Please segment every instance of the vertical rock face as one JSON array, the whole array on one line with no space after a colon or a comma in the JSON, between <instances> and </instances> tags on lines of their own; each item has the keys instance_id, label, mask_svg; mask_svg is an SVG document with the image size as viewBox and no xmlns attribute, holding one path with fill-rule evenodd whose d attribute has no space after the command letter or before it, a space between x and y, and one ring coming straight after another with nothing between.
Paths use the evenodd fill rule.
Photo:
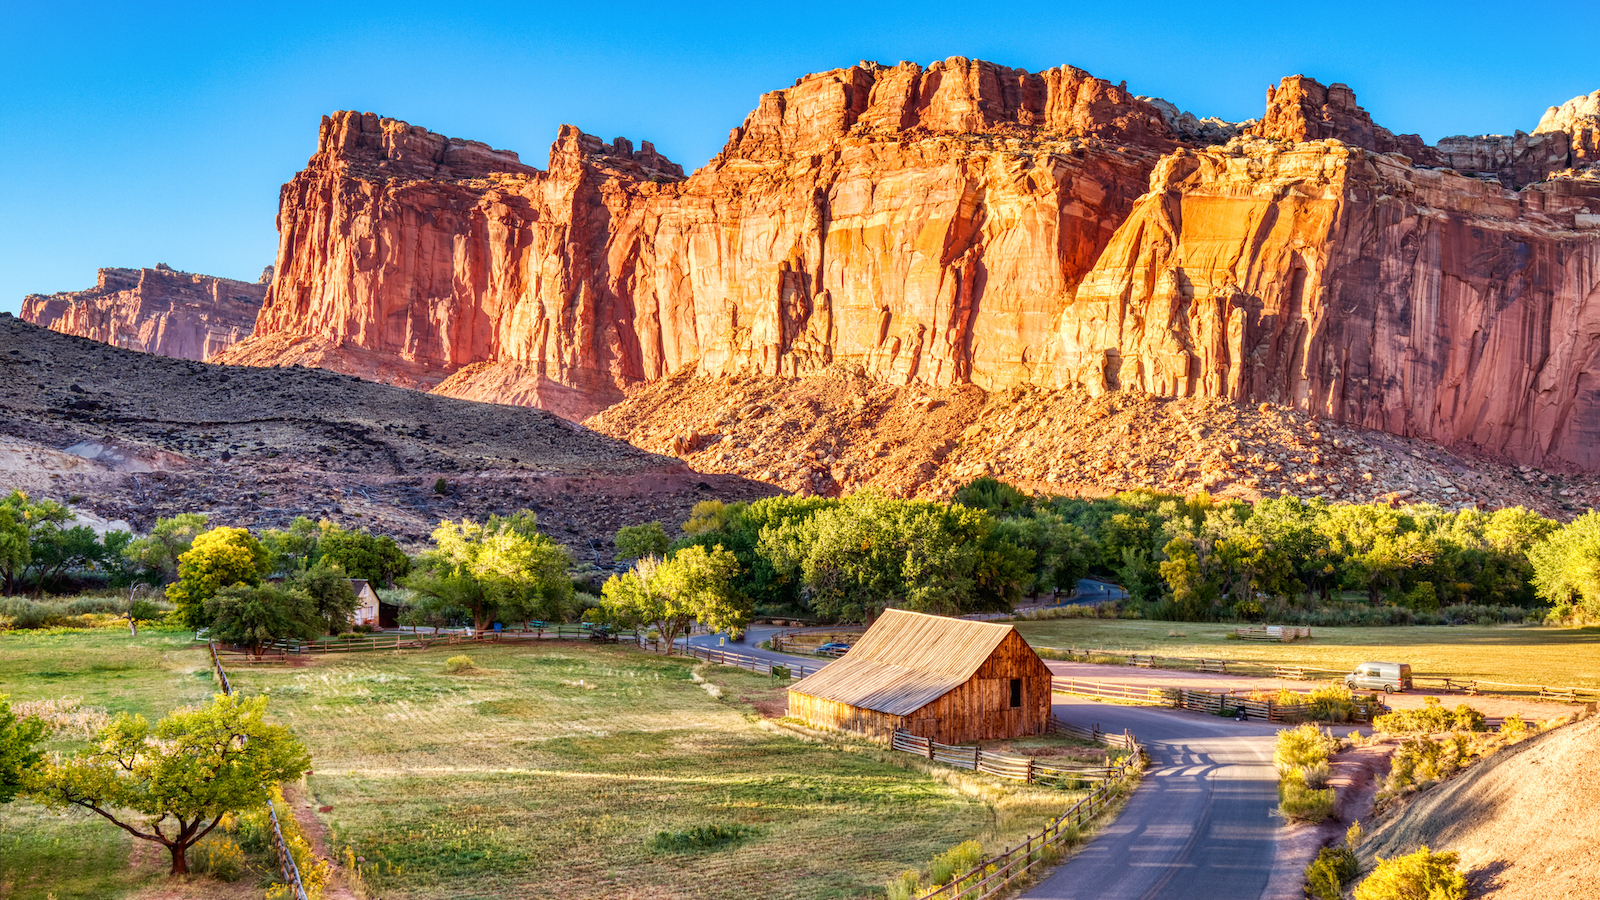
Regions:
<instances>
[{"instance_id":1,"label":"vertical rock face","mask_svg":"<svg viewBox=\"0 0 1600 900\"><path fill-rule=\"evenodd\" d=\"M1264 117L1243 126L1196 118L1069 67L1033 73L955 57L929 66L863 64L803 78L764 97L710 164L688 177L651 148L562 128L543 172L509 154L370 115L339 113L324 122L318 154L283 190L276 276L253 336L221 354L230 363L306 362L476 399L535 404L578 419L617 401L626 387L679 372L792 376L842 365L890 384L1081 387L1286 403L1333 419L1490 451L1524 462L1600 468L1600 407L1585 376L1596 353L1600 178L1584 175L1597 121L1587 97L1551 110L1530 150L1427 145L1374 124L1348 87L1292 76L1270 91Z\"/></svg>"},{"instance_id":2,"label":"vertical rock face","mask_svg":"<svg viewBox=\"0 0 1600 900\"><path fill-rule=\"evenodd\" d=\"M183 272L159 264L154 268L134 269L100 268L96 287L87 290L25 297L20 313L23 319L59 332L89 338L125 348L167 356L204 360L250 334L268 289L266 282L257 284Z\"/></svg>"},{"instance_id":3,"label":"vertical rock face","mask_svg":"<svg viewBox=\"0 0 1600 900\"><path fill-rule=\"evenodd\" d=\"M1440 140L1436 148L1444 164L1464 173L1494 176L1507 186L1518 188L1541 181L1566 170L1588 170L1600 164L1600 90L1589 95L1580 96L1547 110L1532 134L1517 131L1512 135L1452 136Z\"/></svg>"}]
</instances>

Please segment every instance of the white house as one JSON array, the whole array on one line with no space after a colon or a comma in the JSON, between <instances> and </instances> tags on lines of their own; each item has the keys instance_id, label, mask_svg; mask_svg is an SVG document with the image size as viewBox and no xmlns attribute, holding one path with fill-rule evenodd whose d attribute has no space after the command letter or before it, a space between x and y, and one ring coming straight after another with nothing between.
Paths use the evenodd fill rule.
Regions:
<instances>
[{"instance_id":1,"label":"white house","mask_svg":"<svg viewBox=\"0 0 1600 900\"><path fill-rule=\"evenodd\" d=\"M380 626L380 601L378 596L367 580L361 579L351 579L350 582L358 601L358 606L351 616L351 625L368 625L376 628Z\"/></svg>"}]
</instances>

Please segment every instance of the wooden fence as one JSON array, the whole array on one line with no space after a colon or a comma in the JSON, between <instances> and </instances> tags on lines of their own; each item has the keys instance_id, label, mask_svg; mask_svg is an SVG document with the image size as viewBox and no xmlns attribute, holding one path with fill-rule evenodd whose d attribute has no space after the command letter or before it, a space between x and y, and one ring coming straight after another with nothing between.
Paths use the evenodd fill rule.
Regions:
<instances>
[{"instance_id":1,"label":"wooden fence","mask_svg":"<svg viewBox=\"0 0 1600 900\"><path fill-rule=\"evenodd\" d=\"M1260 699L1253 696L1256 692L1196 690L1178 687L1134 687L1103 682L1075 680L1057 676L1051 680L1053 692L1072 695L1201 711L1219 715L1231 715L1243 710L1245 717L1275 722L1304 721L1310 719L1313 706L1308 692L1293 692L1305 700L1286 704L1279 697L1270 695ZM1368 722L1386 710L1376 694L1353 696L1352 722Z\"/></svg>"},{"instance_id":2,"label":"wooden fence","mask_svg":"<svg viewBox=\"0 0 1600 900\"><path fill-rule=\"evenodd\" d=\"M720 649L685 646L684 655L714 663L746 669L759 674L772 675L774 667L787 670L791 679L799 679L818 672L821 667L812 667L797 663L779 662L725 651Z\"/></svg>"},{"instance_id":3,"label":"wooden fence","mask_svg":"<svg viewBox=\"0 0 1600 900\"><path fill-rule=\"evenodd\" d=\"M1186 671L1310 681L1317 680L1342 681L1350 670L1263 661L1158 656L1124 650L1041 647L1034 648L1046 659L1105 662L1145 668L1161 668ZM1441 676L1413 675L1414 689L1471 695L1491 694L1576 703L1600 702L1600 687L1553 687L1545 685L1493 682L1488 680Z\"/></svg>"},{"instance_id":4,"label":"wooden fence","mask_svg":"<svg viewBox=\"0 0 1600 900\"><path fill-rule=\"evenodd\" d=\"M795 639L797 635L807 634L835 639L842 639L846 643L851 643L865 631L865 626L838 626L826 628L822 627L794 628L776 632L768 638L772 650L776 652L814 654L814 644L798 645ZM843 655L844 651L823 654L837 658Z\"/></svg>"},{"instance_id":5,"label":"wooden fence","mask_svg":"<svg viewBox=\"0 0 1600 900\"><path fill-rule=\"evenodd\" d=\"M1065 764L1043 761L1017 754L984 750L976 746L946 745L896 729L891 742L892 749L915 754L934 762L1014 780L1059 786L1070 786L1087 781L1102 781L1116 776L1120 770L1119 766Z\"/></svg>"},{"instance_id":6,"label":"wooden fence","mask_svg":"<svg viewBox=\"0 0 1600 900\"><path fill-rule=\"evenodd\" d=\"M1004 893L1016 882L1038 866L1053 858L1045 852L1070 837L1075 837L1084 824L1106 809L1129 778L1143 765L1144 753L1131 734L1104 736L1106 743L1133 750L1107 777L1097 782L1087 795L1062 814L1049 822L1037 833L1028 835L1024 842L982 862L966 872L958 874L946 884L920 895L918 900L988 900ZM1074 733L1090 733L1085 729L1077 728Z\"/></svg>"},{"instance_id":7,"label":"wooden fence","mask_svg":"<svg viewBox=\"0 0 1600 900\"><path fill-rule=\"evenodd\" d=\"M270 798L267 806L273 846L278 859L283 882L289 893L289 900L309 900L298 871L298 867L284 837ZM213 671L220 687L225 695L232 696L231 684L218 656L215 641L207 641L213 666Z\"/></svg>"},{"instance_id":8,"label":"wooden fence","mask_svg":"<svg viewBox=\"0 0 1600 900\"><path fill-rule=\"evenodd\" d=\"M282 662L293 656L413 649L426 649L431 646L452 645L467 643L492 643L549 640L593 639L596 632L578 625L563 624L525 631L447 631L428 634L384 632L358 636L353 638L310 641L273 641L264 645L262 657L253 657L241 648L233 648L243 655L234 661L246 664ZM646 642L639 632L623 631L607 633L611 637L643 646ZM208 640L201 631L196 633L196 640Z\"/></svg>"},{"instance_id":9,"label":"wooden fence","mask_svg":"<svg viewBox=\"0 0 1600 900\"><path fill-rule=\"evenodd\" d=\"M1235 629L1232 633L1233 639L1260 641L1291 642L1301 639L1310 639L1312 635L1310 626L1248 626Z\"/></svg>"}]
</instances>

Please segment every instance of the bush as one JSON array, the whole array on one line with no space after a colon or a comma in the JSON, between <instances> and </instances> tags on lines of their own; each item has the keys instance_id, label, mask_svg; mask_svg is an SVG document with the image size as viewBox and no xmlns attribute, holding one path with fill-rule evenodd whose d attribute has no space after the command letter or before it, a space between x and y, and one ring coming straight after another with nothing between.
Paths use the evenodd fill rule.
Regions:
<instances>
[{"instance_id":1,"label":"bush","mask_svg":"<svg viewBox=\"0 0 1600 900\"><path fill-rule=\"evenodd\" d=\"M1513 740L1519 740L1527 734L1528 728L1525 722L1517 715L1513 714L1504 718L1500 731L1502 735Z\"/></svg>"},{"instance_id":2,"label":"bush","mask_svg":"<svg viewBox=\"0 0 1600 900\"><path fill-rule=\"evenodd\" d=\"M463 655L458 655L447 658L445 665L446 672L450 674L458 674L466 672L473 668L473 663L469 656Z\"/></svg>"},{"instance_id":3,"label":"bush","mask_svg":"<svg viewBox=\"0 0 1600 900\"><path fill-rule=\"evenodd\" d=\"M245 875L249 867L243 851L235 841L226 837L214 836L200 843L190 852L191 868L195 871L207 874L221 881L230 882L237 881Z\"/></svg>"},{"instance_id":4,"label":"bush","mask_svg":"<svg viewBox=\"0 0 1600 900\"><path fill-rule=\"evenodd\" d=\"M1301 776L1306 785L1315 789L1322 789L1327 787L1331 778L1331 770L1328 762L1322 762L1314 765L1304 767L1301 771Z\"/></svg>"},{"instance_id":5,"label":"bush","mask_svg":"<svg viewBox=\"0 0 1600 900\"><path fill-rule=\"evenodd\" d=\"M1354 715L1354 697L1349 687L1342 684L1319 686L1310 692L1310 717L1315 721L1338 723L1350 722Z\"/></svg>"},{"instance_id":6,"label":"bush","mask_svg":"<svg viewBox=\"0 0 1600 900\"><path fill-rule=\"evenodd\" d=\"M949 882L958 875L962 875L980 864L984 858L982 845L975 841L967 841L934 857L930 865L930 880L933 885L941 886Z\"/></svg>"},{"instance_id":7,"label":"bush","mask_svg":"<svg viewBox=\"0 0 1600 900\"><path fill-rule=\"evenodd\" d=\"M1465 876L1456 869L1459 858L1455 852L1433 852L1425 845L1415 853L1386 860L1380 859L1376 868L1354 891L1354 900L1464 900L1467 896L1467 884Z\"/></svg>"},{"instance_id":8,"label":"bush","mask_svg":"<svg viewBox=\"0 0 1600 900\"><path fill-rule=\"evenodd\" d=\"M920 894L920 881L918 873L913 870L907 870L889 880L886 884L886 890L887 900L914 900Z\"/></svg>"},{"instance_id":9,"label":"bush","mask_svg":"<svg viewBox=\"0 0 1600 900\"><path fill-rule=\"evenodd\" d=\"M1352 849L1348 846L1323 848L1306 871L1306 892L1317 900L1342 900L1344 887L1359 874L1359 863Z\"/></svg>"},{"instance_id":10,"label":"bush","mask_svg":"<svg viewBox=\"0 0 1600 900\"><path fill-rule=\"evenodd\" d=\"M1286 818L1295 821L1317 823L1325 820L1333 815L1335 804L1334 792L1331 788L1318 790L1308 786L1301 772L1297 770L1284 775L1279 781L1280 811Z\"/></svg>"},{"instance_id":11,"label":"bush","mask_svg":"<svg viewBox=\"0 0 1600 900\"><path fill-rule=\"evenodd\" d=\"M1277 743L1274 755L1274 763L1281 775L1326 762L1340 746L1339 740L1326 731L1308 723L1297 728L1280 730L1277 736Z\"/></svg>"},{"instance_id":12,"label":"bush","mask_svg":"<svg viewBox=\"0 0 1600 900\"><path fill-rule=\"evenodd\" d=\"M1426 697L1422 709L1399 710L1377 717L1373 724L1375 730L1394 735L1413 734L1432 734L1450 731L1464 731L1479 732L1487 730L1485 718L1481 713L1465 704L1460 704L1453 710L1446 709L1436 697Z\"/></svg>"},{"instance_id":13,"label":"bush","mask_svg":"<svg viewBox=\"0 0 1600 900\"><path fill-rule=\"evenodd\" d=\"M702 852L727 848L743 842L758 833L757 829L743 825L725 825L713 824L676 832L661 831L650 840L649 849L658 853L683 853Z\"/></svg>"}]
</instances>

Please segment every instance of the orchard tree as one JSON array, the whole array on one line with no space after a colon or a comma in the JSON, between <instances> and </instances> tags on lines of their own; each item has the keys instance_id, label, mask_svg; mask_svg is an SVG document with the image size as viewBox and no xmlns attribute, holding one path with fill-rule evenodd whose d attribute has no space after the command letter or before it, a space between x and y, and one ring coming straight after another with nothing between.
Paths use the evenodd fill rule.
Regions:
<instances>
[{"instance_id":1,"label":"orchard tree","mask_svg":"<svg viewBox=\"0 0 1600 900\"><path fill-rule=\"evenodd\" d=\"M327 632L327 622L319 613L315 601L301 588L267 583L256 585L238 584L221 589L205 603L205 613L210 623L210 635L220 641L246 646L255 657L261 657L265 645L277 640L311 640Z\"/></svg>"},{"instance_id":2,"label":"orchard tree","mask_svg":"<svg viewBox=\"0 0 1600 900\"><path fill-rule=\"evenodd\" d=\"M171 856L171 875L188 873L186 850L210 833L227 814L257 808L268 801L271 786L301 778L310 768L309 754L287 727L265 721L266 697L240 699L218 694L209 705L175 711L151 726L144 717L122 714L100 731L93 746L70 757L55 752L23 778L28 797L52 809L78 807L99 815L138 838L165 845Z\"/></svg>"},{"instance_id":3,"label":"orchard tree","mask_svg":"<svg viewBox=\"0 0 1600 900\"><path fill-rule=\"evenodd\" d=\"M509 517L493 516L483 525L469 519L441 522L432 535L436 548L423 555L420 570L409 576L406 585L421 595L468 612L477 631L486 630L498 615L513 621L563 618L574 591L569 573L571 553L549 537L538 532L535 514L523 510Z\"/></svg>"},{"instance_id":4,"label":"orchard tree","mask_svg":"<svg viewBox=\"0 0 1600 900\"><path fill-rule=\"evenodd\" d=\"M35 768L43 757L34 747L43 739L45 728L39 718L31 717L19 719L11 709L7 695L0 693L0 804L11 802L22 786L24 775Z\"/></svg>"},{"instance_id":5,"label":"orchard tree","mask_svg":"<svg viewBox=\"0 0 1600 900\"><path fill-rule=\"evenodd\" d=\"M291 579L291 585L310 599L315 615L320 620L323 633L334 634L346 629L352 615L360 604L349 578L339 566L325 557L316 566Z\"/></svg>"},{"instance_id":6,"label":"orchard tree","mask_svg":"<svg viewBox=\"0 0 1600 900\"><path fill-rule=\"evenodd\" d=\"M209 623L204 605L222 588L237 585L253 586L259 584L269 565L269 554L259 541L242 528L218 527L197 536L189 549L179 557L179 579L167 588L167 598L176 605L176 610L188 627L199 628Z\"/></svg>"}]
</instances>

